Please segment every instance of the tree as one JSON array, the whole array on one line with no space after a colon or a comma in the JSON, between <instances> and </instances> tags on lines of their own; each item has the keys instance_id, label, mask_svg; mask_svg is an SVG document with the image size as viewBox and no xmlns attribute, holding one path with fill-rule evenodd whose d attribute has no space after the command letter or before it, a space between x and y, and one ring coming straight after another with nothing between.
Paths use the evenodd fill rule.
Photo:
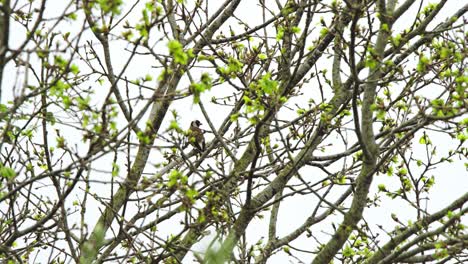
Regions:
<instances>
[{"instance_id":1,"label":"tree","mask_svg":"<svg viewBox=\"0 0 468 264\"><path fill-rule=\"evenodd\" d=\"M1 75L0 142L0 257L10 263L34 261L60 263L144 262L151 263L223 263L261 263L283 261L322 263L424 263L432 261L468 261L466 246L468 239L463 223L467 209L466 179L468 126L468 90L466 14L468 6L442 0L435 3L408 0L334 1L291 0L285 1L186 1L180 0L120 1L42 1L4 0L0 11L0 71ZM207 145L204 151L191 149L188 126L196 118L202 122ZM397 204L398 210L388 211L376 217L375 211ZM452 192L436 190L441 183Z\"/></svg>"}]
</instances>

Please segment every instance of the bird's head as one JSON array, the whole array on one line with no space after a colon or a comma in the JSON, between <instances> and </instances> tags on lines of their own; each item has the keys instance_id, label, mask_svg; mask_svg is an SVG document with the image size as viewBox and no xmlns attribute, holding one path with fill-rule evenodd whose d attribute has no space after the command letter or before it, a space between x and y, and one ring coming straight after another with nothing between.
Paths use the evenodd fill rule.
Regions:
<instances>
[{"instance_id":1,"label":"bird's head","mask_svg":"<svg viewBox=\"0 0 468 264\"><path fill-rule=\"evenodd\" d=\"M194 127L199 128L202 124L199 120L195 120L191 122L191 127Z\"/></svg>"}]
</instances>

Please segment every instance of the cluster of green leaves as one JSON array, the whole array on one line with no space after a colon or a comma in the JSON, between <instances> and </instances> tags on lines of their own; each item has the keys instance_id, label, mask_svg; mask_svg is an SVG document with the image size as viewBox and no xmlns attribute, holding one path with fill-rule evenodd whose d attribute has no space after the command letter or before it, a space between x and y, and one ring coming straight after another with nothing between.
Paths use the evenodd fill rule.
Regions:
<instances>
[{"instance_id":1,"label":"cluster of green leaves","mask_svg":"<svg viewBox=\"0 0 468 264\"><path fill-rule=\"evenodd\" d=\"M197 61L213 61L215 60L215 56L212 55L198 54L197 59Z\"/></svg>"},{"instance_id":2,"label":"cluster of green leaves","mask_svg":"<svg viewBox=\"0 0 468 264\"><path fill-rule=\"evenodd\" d=\"M321 38L325 37L326 34L328 34L329 30L327 27L323 27L320 31L320 36Z\"/></svg>"},{"instance_id":3,"label":"cluster of green leaves","mask_svg":"<svg viewBox=\"0 0 468 264\"><path fill-rule=\"evenodd\" d=\"M446 258L448 255L449 257L448 246L445 242L441 241L437 241L435 244L435 251L433 254L434 258L439 260L442 259Z\"/></svg>"},{"instance_id":4,"label":"cluster of green leaves","mask_svg":"<svg viewBox=\"0 0 468 264\"><path fill-rule=\"evenodd\" d=\"M188 183L188 178L187 176L182 174L179 170L173 169L170 174L167 182L166 185L169 189L173 189L177 190L181 193L184 203L185 209L187 209L192 205L195 203L196 199L199 194L197 190L192 186L191 187Z\"/></svg>"},{"instance_id":5,"label":"cluster of green leaves","mask_svg":"<svg viewBox=\"0 0 468 264\"><path fill-rule=\"evenodd\" d=\"M380 64L378 56L377 56L374 48L370 46L369 46L366 51L365 66L372 70L376 68Z\"/></svg>"},{"instance_id":6,"label":"cluster of green leaves","mask_svg":"<svg viewBox=\"0 0 468 264\"><path fill-rule=\"evenodd\" d=\"M190 91L192 92L193 96L193 102L197 105L200 101L200 94L211 89L212 85L212 80L209 74L207 73L203 73L200 78L200 82L196 83L192 83L190 86Z\"/></svg>"},{"instance_id":7,"label":"cluster of green leaves","mask_svg":"<svg viewBox=\"0 0 468 264\"><path fill-rule=\"evenodd\" d=\"M154 79L153 78L151 74L147 74L143 77L141 77L135 80L131 81L134 84L138 86L142 84L143 83L150 82Z\"/></svg>"},{"instance_id":8,"label":"cluster of green leaves","mask_svg":"<svg viewBox=\"0 0 468 264\"><path fill-rule=\"evenodd\" d=\"M274 106L277 102L282 100L285 101L285 98L279 98L278 90L279 92L279 86L278 81L272 79L271 73L265 73L258 81L254 81L250 83L249 89L242 98L246 106L245 109L245 115L250 116L249 119L252 124L256 124L258 120L262 117L264 111L268 108ZM231 115L231 119L236 118L239 116L232 117Z\"/></svg>"},{"instance_id":9,"label":"cluster of green leaves","mask_svg":"<svg viewBox=\"0 0 468 264\"><path fill-rule=\"evenodd\" d=\"M468 102L467 97L468 99L468 74L463 75L457 70L451 71L447 70L443 72L444 76L451 74L454 79L454 88L446 99L439 98L431 100L430 105L432 109L432 114L438 117L449 117L457 114L465 109Z\"/></svg>"},{"instance_id":10,"label":"cluster of green leaves","mask_svg":"<svg viewBox=\"0 0 468 264\"><path fill-rule=\"evenodd\" d=\"M377 120L382 121L386 120L385 119L385 116L387 112L386 109L384 99L378 96L377 96L374 104L372 104L370 108L371 108L372 111L376 112L376 116Z\"/></svg>"},{"instance_id":11,"label":"cluster of green leaves","mask_svg":"<svg viewBox=\"0 0 468 264\"><path fill-rule=\"evenodd\" d=\"M418 174L412 173L411 177L417 177L410 179L409 168L405 167L407 166L403 161L399 161L398 156L394 155L389 161L389 163L382 168L381 172L385 173L389 176L397 176L400 181L401 186L396 190L389 190L385 184L379 184L378 187L379 192L383 192L389 197L393 199L400 197L405 197L405 193L412 190L417 189L418 191L427 192L434 186L435 182L435 177L433 176L428 177L424 174ZM432 143L427 134L423 133L419 140L420 145L421 144L430 146ZM430 166L434 166L429 164L425 164L422 160L416 159L416 167L426 166L425 167L424 171L428 171ZM440 162L445 161L450 162L450 158L442 158ZM435 155L435 147L432 147L431 155ZM449 152L449 156L454 154Z\"/></svg>"},{"instance_id":12,"label":"cluster of green leaves","mask_svg":"<svg viewBox=\"0 0 468 264\"><path fill-rule=\"evenodd\" d=\"M438 4L436 3L429 3L428 5L424 7L420 13L418 14L418 18L422 18L427 17L437 8Z\"/></svg>"},{"instance_id":13,"label":"cluster of green leaves","mask_svg":"<svg viewBox=\"0 0 468 264\"><path fill-rule=\"evenodd\" d=\"M278 40L278 41L282 39L284 35L284 27L280 26L277 29L276 40Z\"/></svg>"},{"instance_id":14,"label":"cluster of green leaves","mask_svg":"<svg viewBox=\"0 0 468 264\"><path fill-rule=\"evenodd\" d=\"M149 134L144 132L145 131L138 131L137 135L138 141L141 143L139 144L144 144L146 145L151 143L151 139Z\"/></svg>"},{"instance_id":15,"label":"cluster of green leaves","mask_svg":"<svg viewBox=\"0 0 468 264\"><path fill-rule=\"evenodd\" d=\"M227 222L229 219L229 215L228 211L224 208L223 207L223 198L219 193L209 191L205 193L205 197L204 198L206 199L205 203L207 206L204 211L199 211L200 218L199 216L198 221L198 222L203 223L206 219L206 217L210 216L210 218L214 219L216 223L220 223Z\"/></svg>"},{"instance_id":16,"label":"cluster of green leaves","mask_svg":"<svg viewBox=\"0 0 468 264\"><path fill-rule=\"evenodd\" d=\"M293 1L288 1L284 7L282 8L281 13L284 19L280 21L282 22L277 23L276 32L277 30L276 39L279 41L283 39L285 33L289 35L290 33L296 34L300 33L301 29L299 27L291 25L290 21L294 16L294 11L296 10L297 4Z\"/></svg>"},{"instance_id":17,"label":"cluster of green leaves","mask_svg":"<svg viewBox=\"0 0 468 264\"><path fill-rule=\"evenodd\" d=\"M251 86L257 93L258 96L265 95L272 96L276 94L278 90L278 83L276 80L272 80L271 77L271 73L266 73L268 74L263 75L257 83L253 83L253 86Z\"/></svg>"},{"instance_id":18,"label":"cluster of green leaves","mask_svg":"<svg viewBox=\"0 0 468 264\"><path fill-rule=\"evenodd\" d=\"M153 24L153 20L161 16L163 12L163 9L161 5L155 1L150 1L145 4L145 6L142 11L142 16L140 22L135 25L135 28L146 43L147 39L148 41L149 36L149 32ZM125 39L130 41L133 37L133 33L131 29L122 32L121 34ZM130 25L127 25L128 28L131 28Z\"/></svg>"},{"instance_id":19,"label":"cluster of green leaves","mask_svg":"<svg viewBox=\"0 0 468 264\"><path fill-rule=\"evenodd\" d=\"M431 101L431 105L432 109L434 115L439 116L437 117L451 116L455 114L457 110L446 102L444 99L435 99Z\"/></svg>"},{"instance_id":20,"label":"cluster of green leaves","mask_svg":"<svg viewBox=\"0 0 468 264\"><path fill-rule=\"evenodd\" d=\"M228 62L226 66L227 67L218 67L217 70L223 78L230 78L234 79L236 78L238 74L242 73L242 71L244 64L237 59L231 56L228 58Z\"/></svg>"},{"instance_id":21,"label":"cluster of green leaves","mask_svg":"<svg viewBox=\"0 0 468 264\"><path fill-rule=\"evenodd\" d=\"M468 117L466 118L465 118L458 123L457 130L458 134L457 135L457 139L459 139L461 143L466 142L464 141L468 140ZM463 151L465 150L468 151L466 148L464 149L461 150Z\"/></svg>"},{"instance_id":22,"label":"cluster of green leaves","mask_svg":"<svg viewBox=\"0 0 468 264\"><path fill-rule=\"evenodd\" d=\"M50 87L49 91L49 95L54 97L58 97L62 99L63 99L65 109L68 109L71 104L72 104L71 100L72 99L67 96L66 97L66 92L71 86L70 84L59 79L54 82Z\"/></svg>"},{"instance_id":23,"label":"cluster of green leaves","mask_svg":"<svg viewBox=\"0 0 468 264\"><path fill-rule=\"evenodd\" d=\"M170 122L168 130L171 131L176 131L178 133L183 133L183 129L180 126L177 120L175 119L174 119Z\"/></svg>"},{"instance_id":24,"label":"cluster of green leaves","mask_svg":"<svg viewBox=\"0 0 468 264\"><path fill-rule=\"evenodd\" d=\"M0 164L0 178L5 179L7 179L9 181L13 180L16 176L16 174L15 170L7 166Z\"/></svg>"},{"instance_id":25,"label":"cluster of green leaves","mask_svg":"<svg viewBox=\"0 0 468 264\"><path fill-rule=\"evenodd\" d=\"M188 63L189 59L194 57L193 51L190 49L186 51L184 51L183 46L179 41L175 40L171 40L168 44L169 52L171 56L172 56L175 63L185 65Z\"/></svg>"},{"instance_id":26,"label":"cluster of green leaves","mask_svg":"<svg viewBox=\"0 0 468 264\"><path fill-rule=\"evenodd\" d=\"M36 129L35 127L21 128L17 126L13 125L8 126L10 127L5 126L1 129L0 130L0 135L4 135L4 139L3 137L4 142L12 144L18 137L23 136L28 137L26 138L31 139ZM2 121L4 121L8 120L8 118L6 118ZM4 130L7 129L7 131ZM7 116L10 117L12 116ZM47 121L47 116L46 119Z\"/></svg>"},{"instance_id":27,"label":"cluster of green leaves","mask_svg":"<svg viewBox=\"0 0 468 264\"><path fill-rule=\"evenodd\" d=\"M161 82L170 76L173 72L173 70L171 69L163 69L158 77L157 81Z\"/></svg>"},{"instance_id":28,"label":"cluster of green leaves","mask_svg":"<svg viewBox=\"0 0 468 264\"><path fill-rule=\"evenodd\" d=\"M54 58L54 64L52 64L60 70L60 73L65 74L65 75L71 73L75 75L76 76L80 72L79 67L75 64L70 64L70 63L70 62L59 55L55 55ZM69 63L70 65L70 67L68 67ZM47 68L47 63L46 66Z\"/></svg>"},{"instance_id":29,"label":"cluster of green leaves","mask_svg":"<svg viewBox=\"0 0 468 264\"><path fill-rule=\"evenodd\" d=\"M351 260L351 259L358 262L368 258L372 255L372 253L369 249L370 245L369 244L369 240L363 233L359 234L351 234L348 240L349 244L348 244L343 248L342 253L344 259L348 259Z\"/></svg>"},{"instance_id":30,"label":"cluster of green leaves","mask_svg":"<svg viewBox=\"0 0 468 264\"><path fill-rule=\"evenodd\" d=\"M381 168L380 172L385 174L390 177L395 176L393 175L398 175L403 186L406 181L407 183L406 179L401 178L405 178L408 172L406 168L404 168L404 163L400 161L399 160L397 154L389 159L389 161L386 165ZM379 184L378 187L379 192L387 193L385 194L393 199L394 199L403 193L405 188L400 188L396 191L392 191L388 189L385 185L386 184ZM394 166L396 166L398 170L395 174L395 170ZM362 156L362 152L360 155ZM410 185L407 186L410 187Z\"/></svg>"},{"instance_id":31,"label":"cluster of green leaves","mask_svg":"<svg viewBox=\"0 0 468 264\"><path fill-rule=\"evenodd\" d=\"M429 106L433 115L439 118L449 118L456 115L465 110L468 102L468 71L463 67L465 58L460 47L466 45L466 40L459 38L455 38L451 41L447 41L448 36L442 39L438 38L434 39L428 47L429 51L421 52L419 56L419 60L415 70L422 74L426 74L431 70L440 80L447 88L448 93L435 99L428 100ZM456 137L463 143L468 137L468 133L457 125L457 133ZM434 9L437 5L430 5L424 9L424 14ZM430 141L425 139L425 134L419 141L423 144L430 143Z\"/></svg>"},{"instance_id":32,"label":"cluster of green leaves","mask_svg":"<svg viewBox=\"0 0 468 264\"><path fill-rule=\"evenodd\" d=\"M117 15L121 13L121 9L123 2L123 0L98 0L97 2L99 6L99 7L103 12L105 14L110 14Z\"/></svg>"},{"instance_id":33,"label":"cluster of green leaves","mask_svg":"<svg viewBox=\"0 0 468 264\"><path fill-rule=\"evenodd\" d=\"M114 105L115 101L111 100L107 109L103 110L106 111L107 122L105 123L102 122L102 114L98 111L94 109L90 106L91 99L90 95L85 98L77 97L76 100L78 104L79 113L82 117L82 128L89 133L83 135L83 141L86 141L88 139L96 139L95 136L105 132L105 133L109 134L105 136L113 136L117 133L118 129L116 120L118 116L118 108Z\"/></svg>"},{"instance_id":34,"label":"cluster of green leaves","mask_svg":"<svg viewBox=\"0 0 468 264\"><path fill-rule=\"evenodd\" d=\"M318 108L321 112L320 116L320 120L324 122L329 125L330 125L333 119L333 115L331 114L333 110L333 105L328 103L321 103L318 107Z\"/></svg>"},{"instance_id":35,"label":"cluster of green leaves","mask_svg":"<svg viewBox=\"0 0 468 264\"><path fill-rule=\"evenodd\" d=\"M277 33L276 38L277 40L281 40L284 36L285 31L287 33L291 32L289 33L297 34L301 32L301 28L296 26L288 27L279 26L277 29Z\"/></svg>"},{"instance_id":36,"label":"cluster of green leaves","mask_svg":"<svg viewBox=\"0 0 468 264\"><path fill-rule=\"evenodd\" d=\"M388 37L390 38L390 40L391 44L395 47L399 47L401 43L402 39L402 34L400 33L398 33L393 36Z\"/></svg>"},{"instance_id":37,"label":"cluster of green leaves","mask_svg":"<svg viewBox=\"0 0 468 264\"><path fill-rule=\"evenodd\" d=\"M423 54L421 54L419 58L418 64L417 64L416 68L417 72L422 73L428 71L429 67L430 66L432 62L431 58L429 58Z\"/></svg>"},{"instance_id":38,"label":"cluster of green leaves","mask_svg":"<svg viewBox=\"0 0 468 264\"><path fill-rule=\"evenodd\" d=\"M451 41L445 41L433 40L430 47L431 47L431 56L437 59L440 59L447 64L442 66L450 68L449 66L452 64L457 63L461 63L464 58L463 54L462 53L455 43Z\"/></svg>"},{"instance_id":39,"label":"cluster of green leaves","mask_svg":"<svg viewBox=\"0 0 468 264\"><path fill-rule=\"evenodd\" d=\"M183 175L180 171L176 170L172 170L170 174L168 179L167 186L169 188L183 187L187 184L188 180L187 176Z\"/></svg>"},{"instance_id":40,"label":"cluster of green leaves","mask_svg":"<svg viewBox=\"0 0 468 264\"><path fill-rule=\"evenodd\" d=\"M72 94L71 87L75 84L75 80L79 80L79 76L80 70L78 66L67 59L58 54L53 56L53 60L49 61L49 52L41 52L36 53L43 62L44 67L51 69L55 77L49 84L48 95L57 103L62 105L65 110L67 110L73 106L77 106L79 110L89 109L89 103L91 98L89 96L83 97ZM48 112L46 118L50 123L55 124L56 120L52 112ZM35 89L33 86L31 89Z\"/></svg>"},{"instance_id":41,"label":"cluster of green leaves","mask_svg":"<svg viewBox=\"0 0 468 264\"><path fill-rule=\"evenodd\" d=\"M424 132L422 136L420 137L419 142L420 144L427 145L431 145L432 143L432 142L427 134Z\"/></svg>"}]
</instances>

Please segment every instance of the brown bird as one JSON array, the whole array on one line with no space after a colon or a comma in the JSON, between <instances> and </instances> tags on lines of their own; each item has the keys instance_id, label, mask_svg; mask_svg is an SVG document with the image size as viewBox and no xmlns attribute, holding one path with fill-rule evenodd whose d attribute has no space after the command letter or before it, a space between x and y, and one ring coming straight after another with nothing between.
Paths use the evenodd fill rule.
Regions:
<instances>
[{"instance_id":1,"label":"brown bird","mask_svg":"<svg viewBox=\"0 0 468 264\"><path fill-rule=\"evenodd\" d=\"M195 120L191 122L190 127L188 133L188 142L196 149L200 152L203 152L205 149L205 141L203 133L205 132L199 127L202 125L200 121L199 120Z\"/></svg>"}]
</instances>

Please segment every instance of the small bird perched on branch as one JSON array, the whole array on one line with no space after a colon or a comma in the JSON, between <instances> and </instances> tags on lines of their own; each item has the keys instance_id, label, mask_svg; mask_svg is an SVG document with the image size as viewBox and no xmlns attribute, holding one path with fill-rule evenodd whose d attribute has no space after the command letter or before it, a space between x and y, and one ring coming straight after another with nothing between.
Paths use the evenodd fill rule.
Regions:
<instances>
[{"instance_id":1,"label":"small bird perched on branch","mask_svg":"<svg viewBox=\"0 0 468 264\"><path fill-rule=\"evenodd\" d=\"M203 152L205 149L205 139L203 133L205 132L199 127L202 125L200 121L199 120L195 120L191 122L190 127L188 133L188 143L192 145L194 148L200 152Z\"/></svg>"}]
</instances>

